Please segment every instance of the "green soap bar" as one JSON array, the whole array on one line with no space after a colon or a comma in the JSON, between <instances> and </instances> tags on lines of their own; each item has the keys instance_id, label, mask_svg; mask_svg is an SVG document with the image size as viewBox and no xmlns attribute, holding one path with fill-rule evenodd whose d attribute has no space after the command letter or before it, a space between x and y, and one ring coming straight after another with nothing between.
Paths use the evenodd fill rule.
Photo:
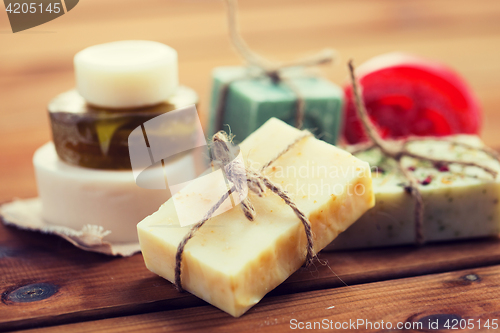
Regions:
<instances>
[{"instance_id":1,"label":"green soap bar","mask_svg":"<svg viewBox=\"0 0 500 333\"><path fill-rule=\"evenodd\" d=\"M209 121L209 135L211 136L220 129L228 130L226 126L221 129L220 125L229 125L231 133L235 135L235 141L240 142L257 129L273 116L295 127L296 117L296 94L284 83L274 83L269 77L249 78L243 78L248 70L244 67L219 67L213 70L213 82ZM335 144L340 128L343 99L343 89L323 78L301 76L290 79L304 99L305 105L303 129L309 129L319 138L327 142ZM217 111L221 89L227 82L231 82L226 98L226 104L222 121L218 120Z\"/></svg>"}]
</instances>

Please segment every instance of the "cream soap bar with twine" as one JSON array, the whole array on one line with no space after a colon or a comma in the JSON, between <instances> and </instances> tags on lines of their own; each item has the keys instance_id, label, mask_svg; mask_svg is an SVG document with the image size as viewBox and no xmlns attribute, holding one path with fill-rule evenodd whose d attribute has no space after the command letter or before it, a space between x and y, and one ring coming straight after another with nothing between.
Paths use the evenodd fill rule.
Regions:
<instances>
[{"instance_id":1,"label":"cream soap bar with twine","mask_svg":"<svg viewBox=\"0 0 500 333\"><path fill-rule=\"evenodd\" d=\"M308 259L323 248L374 205L371 176L369 165L348 153L286 124L273 117L239 146L249 174L259 174L267 180L266 189L259 196L249 190L247 198L253 206L255 213L252 222L244 213L240 205L221 214L208 219L194 234L181 253L181 268L177 287L182 283L182 288L236 317L240 316L259 301L266 294L284 281ZM138 233L142 252L148 269L172 282L176 282L176 260L179 256L178 248L190 231L191 227L180 227L172 198L161 206L159 210L138 224ZM214 199L202 188L216 188L222 184L209 184L206 177L196 179L174 196L194 213L211 211ZM272 191L269 182L286 191L291 204ZM305 218L299 219L300 213Z\"/></svg>"}]
</instances>

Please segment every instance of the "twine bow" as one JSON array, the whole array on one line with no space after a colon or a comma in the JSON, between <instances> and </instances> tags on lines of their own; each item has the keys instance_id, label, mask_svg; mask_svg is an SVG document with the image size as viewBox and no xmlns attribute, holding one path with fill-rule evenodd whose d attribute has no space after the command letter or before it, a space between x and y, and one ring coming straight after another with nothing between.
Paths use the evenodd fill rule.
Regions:
<instances>
[{"instance_id":1,"label":"twine bow","mask_svg":"<svg viewBox=\"0 0 500 333\"><path fill-rule=\"evenodd\" d=\"M224 201L228 199L231 194L235 192L239 195L241 202L241 207L246 218L250 221L254 220L256 212L245 191L245 185L247 185L249 191L261 197L267 188L284 200L303 224L307 240L306 257L306 265L310 264L314 258L313 239L311 227L311 223L305 215L296 205L289 196L288 193L275 184L267 177L262 172L275 162L280 157L287 152L299 142L305 138L313 135L310 132L306 131L289 145L275 157L266 164L257 172L246 168L242 160L237 158L228 144L231 140L225 132L221 131L213 135L213 144L212 151L214 159L214 163L222 167L227 179L232 185L230 189L216 202L200 221L195 224L179 244L176 252L175 281L175 286L179 291L183 291L181 280L182 257L186 244L195 234L214 214Z\"/></svg>"},{"instance_id":2,"label":"twine bow","mask_svg":"<svg viewBox=\"0 0 500 333\"><path fill-rule=\"evenodd\" d=\"M236 78L227 82L221 86L216 111L216 131L222 128L226 106L226 103L229 87L233 82L249 78L257 78L265 76L269 77L275 85L282 82L293 92L296 97L295 123L297 128L302 128L305 108L305 101L300 91L292 81L283 74L284 70L294 67L311 67L331 63L335 58L335 51L331 49L325 49L315 55L286 63L279 63L271 61L265 58L251 50L242 37L238 30L237 17L237 0L225 0L226 6L230 41L237 52L243 59L249 68L255 70L251 73L249 70L245 75Z\"/></svg>"}]
</instances>

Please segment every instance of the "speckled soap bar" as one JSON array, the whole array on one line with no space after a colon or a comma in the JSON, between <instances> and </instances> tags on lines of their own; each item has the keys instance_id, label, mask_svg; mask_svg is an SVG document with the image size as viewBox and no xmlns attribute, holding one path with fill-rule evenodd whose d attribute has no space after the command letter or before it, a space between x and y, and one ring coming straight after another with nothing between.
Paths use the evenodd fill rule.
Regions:
<instances>
[{"instance_id":1,"label":"speckled soap bar","mask_svg":"<svg viewBox=\"0 0 500 333\"><path fill-rule=\"evenodd\" d=\"M423 197L425 210L424 217L424 233L426 241L431 242L481 237L498 234L500 230L500 177L495 178L478 167L464 167L456 165L442 166L435 166L408 158L404 161L407 167L415 170L414 175L421 181L420 190ZM357 157L370 163L372 167L373 187L377 204L330 244L327 249L342 249L387 246L415 243L414 206L415 198L405 191L404 186L407 182L398 172L394 161L385 159L377 149L357 154ZM411 150L442 159L459 159L463 161L471 161L500 171L500 164L485 153L440 141L425 141L411 144ZM451 138L475 146L484 146L479 137L462 135Z\"/></svg>"},{"instance_id":2,"label":"speckled soap bar","mask_svg":"<svg viewBox=\"0 0 500 333\"><path fill-rule=\"evenodd\" d=\"M212 99L211 97L209 132L210 137L218 130L223 129L227 131L228 127L220 128L221 123L229 125L231 133L235 134L235 141L240 142L266 122L269 118L276 117L295 127L296 117L296 103L297 97L292 90L283 83L274 83L267 77L239 79L245 76L247 69L243 67L220 67L213 70ZM321 77L313 77L299 76L291 79L292 83L300 93L305 102L303 129L308 129L321 139L329 143L334 144L337 138L341 120L341 114L343 99L343 92L338 86ZM231 82L225 101L224 116L218 122L217 111L222 86Z\"/></svg>"}]
</instances>

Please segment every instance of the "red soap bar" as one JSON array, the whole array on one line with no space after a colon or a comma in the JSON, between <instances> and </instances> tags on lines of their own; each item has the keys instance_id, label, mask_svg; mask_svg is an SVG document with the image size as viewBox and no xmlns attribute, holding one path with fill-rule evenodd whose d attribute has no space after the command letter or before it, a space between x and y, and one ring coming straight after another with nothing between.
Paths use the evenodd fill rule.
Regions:
<instances>
[{"instance_id":1,"label":"red soap bar","mask_svg":"<svg viewBox=\"0 0 500 333\"><path fill-rule=\"evenodd\" d=\"M421 136L442 136L461 133L472 134L478 134L481 122L481 109L477 99L465 82L459 75L449 68L439 63L403 53L391 53L376 57L359 66L356 73L363 90L363 97L370 117L377 126L382 136L389 138L399 138L412 135ZM357 117L353 101L352 88L349 84L345 86L346 102L344 118L343 136L350 145L366 140L366 135Z\"/></svg>"}]
</instances>

